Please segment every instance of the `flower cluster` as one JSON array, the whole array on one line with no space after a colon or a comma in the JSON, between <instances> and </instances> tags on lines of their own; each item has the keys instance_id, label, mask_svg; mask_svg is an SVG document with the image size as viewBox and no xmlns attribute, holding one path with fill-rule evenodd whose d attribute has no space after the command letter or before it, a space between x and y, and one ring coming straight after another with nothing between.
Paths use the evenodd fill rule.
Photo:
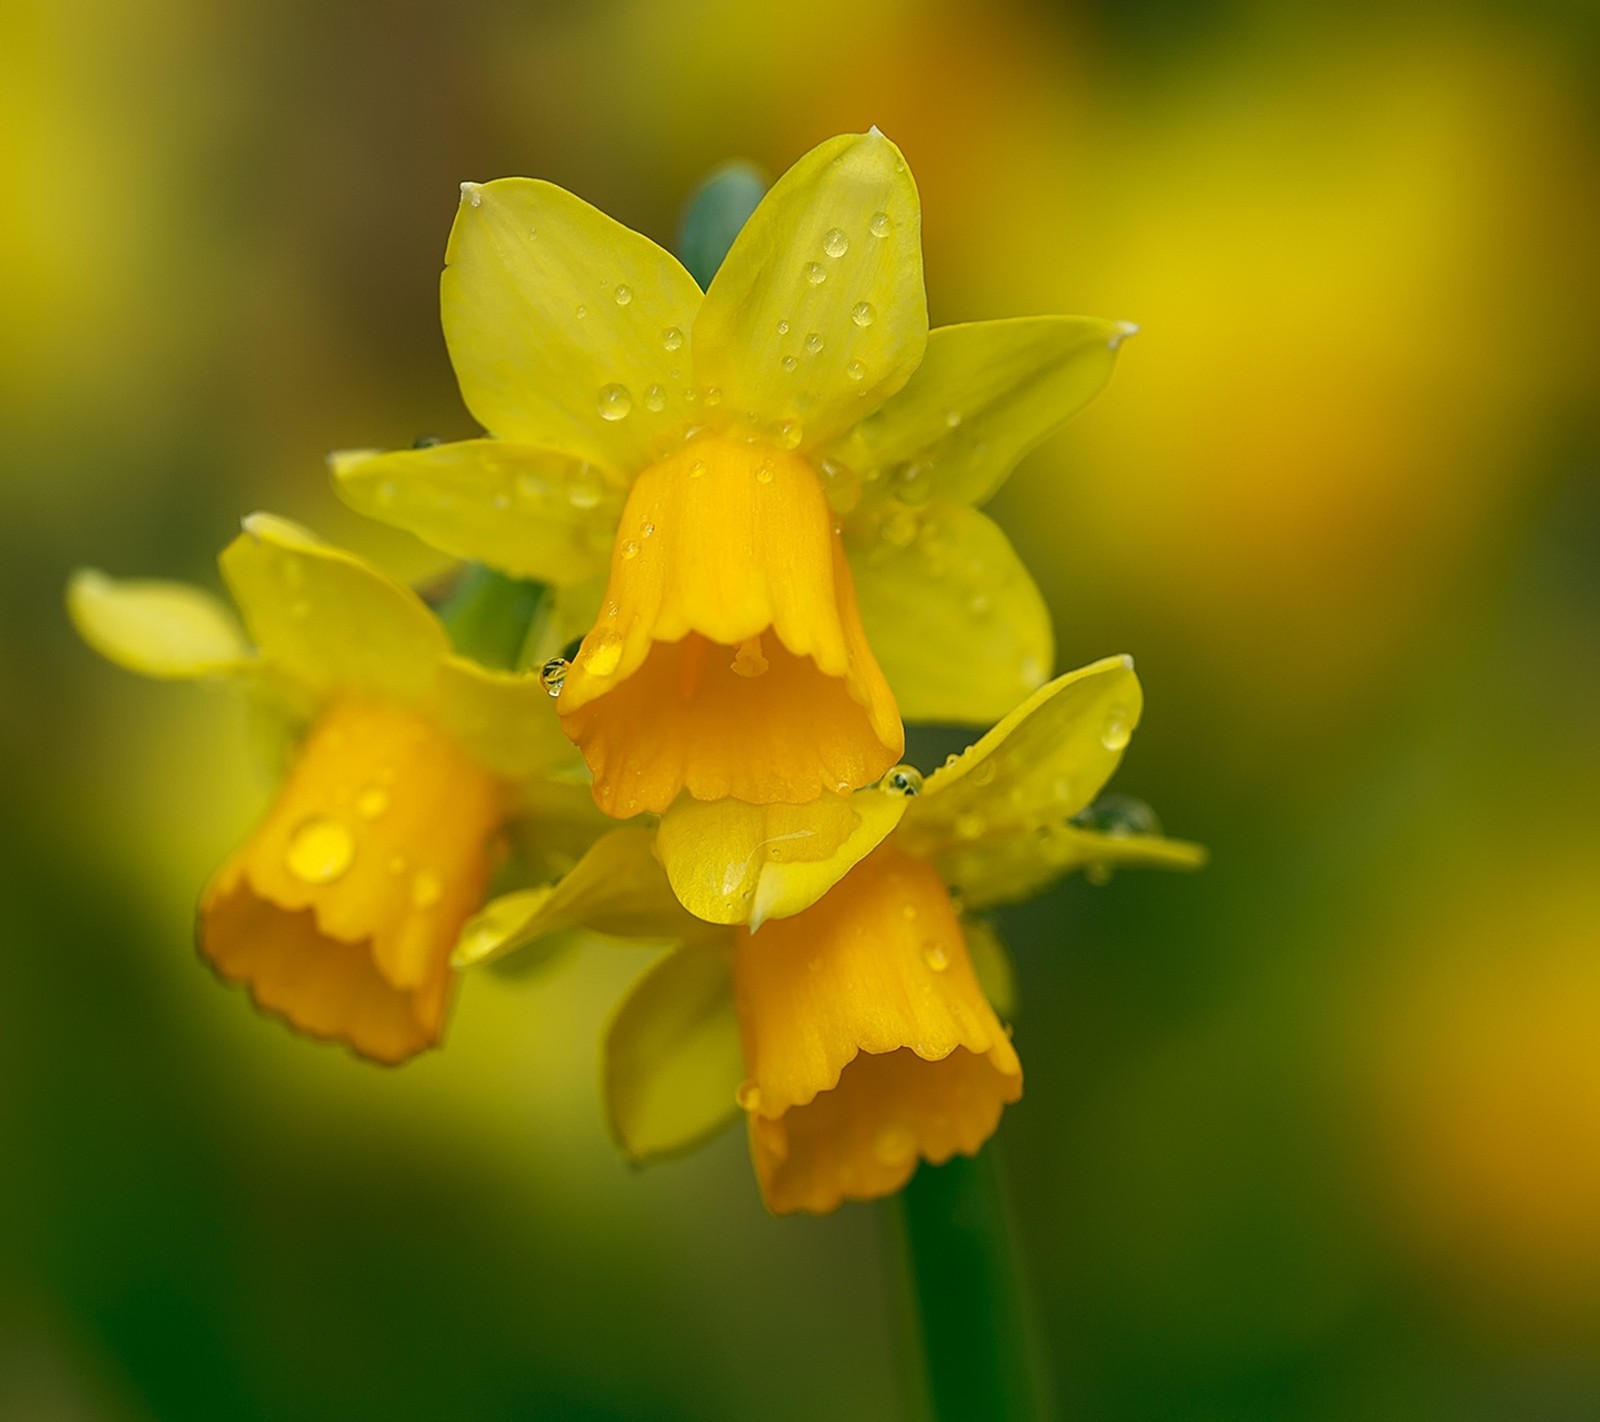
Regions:
<instances>
[{"instance_id":1,"label":"flower cluster","mask_svg":"<svg viewBox=\"0 0 1600 1422\"><path fill-rule=\"evenodd\" d=\"M876 131L824 142L771 187L704 290L669 253L555 186L523 178L464 185L442 280L443 327L463 396L484 437L394 452L346 451L331 459L336 488L356 509L414 532L446 553L542 589L546 641L572 628L577 650L522 670L495 670L461 654L459 628L401 585L284 521L253 515L221 561L244 624L201 590L78 574L68 600L83 635L110 659L155 676L233 678L273 711L298 748L275 804L202 896L199 943L218 971L298 1027L391 1063L438 1041L456 971L573 929L671 944L619 1006L604 1043L607 1105L618 1144L638 1161L687 1149L742 1111L763 1196L774 1211L819 1210L897 1190L919 1163L978 1151L1023 1083L1009 1029L1010 965L981 911L1031 895L1072 868L1197 863L1199 852L1098 799L1140 717L1141 689L1125 657L1049 680L1055 649L1044 601L1002 531L979 510L1023 456L1099 391L1131 326L1083 318L1039 317L927 329L917 191L899 150ZM903 720L993 728L926 778L905 763ZM489 898L497 860L510 856L524 886Z\"/></svg>"}]
</instances>

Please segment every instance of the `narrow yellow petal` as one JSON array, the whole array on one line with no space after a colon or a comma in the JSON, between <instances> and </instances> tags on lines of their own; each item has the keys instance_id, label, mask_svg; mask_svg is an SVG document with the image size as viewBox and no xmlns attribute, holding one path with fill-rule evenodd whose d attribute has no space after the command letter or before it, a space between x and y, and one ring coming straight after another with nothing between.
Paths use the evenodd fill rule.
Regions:
<instances>
[{"instance_id":1,"label":"narrow yellow petal","mask_svg":"<svg viewBox=\"0 0 1600 1422\"><path fill-rule=\"evenodd\" d=\"M491 869L491 846L504 812L500 785L423 714L393 705L344 700L333 703L311 729L275 801L258 827L207 888L199 912L201 950L225 978L246 984L258 1005L313 1035L341 1040L375 1061L396 1062L438 1041L452 982L448 957L462 925L481 900Z\"/></svg>"},{"instance_id":2,"label":"narrow yellow petal","mask_svg":"<svg viewBox=\"0 0 1600 1422\"><path fill-rule=\"evenodd\" d=\"M346 502L365 515L405 529L455 557L478 561L510 575L567 585L605 572L624 495L616 478L577 458L527 445L483 439L380 454L360 451L333 454L329 461L335 487Z\"/></svg>"},{"instance_id":3,"label":"narrow yellow petal","mask_svg":"<svg viewBox=\"0 0 1600 1422\"><path fill-rule=\"evenodd\" d=\"M661 941L686 941L705 936L706 926L683 909L674 896L664 870L653 854L654 830L626 826L599 838L568 874L546 892L538 889L514 906L519 919L509 930L475 936L469 924L456 960L458 966L468 966L494 959L555 933L578 927L610 936Z\"/></svg>"},{"instance_id":4,"label":"narrow yellow petal","mask_svg":"<svg viewBox=\"0 0 1600 1422\"><path fill-rule=\"evenodd\" d=\"M925 491L972 505L988 501L1024 456L1085 406L1109 381L1120 344L1137 329L1126 323L1079 317L1048 316L1000 320L938 328L930 333L924 359L905 387L829 453L864 477L870 491Z\"/></svg>"},{"instance_id":5,"label":"narrow yellow petal","mask_svg":"<svg viewBox=\"0 0 1600 1422\"><path fill-rule=\"evenodd\" d=\"M1038 588L1001 529L983 512L937 497L922 507L882 500L864 509L847 527L846 544L867 637L906 720L985 726L1001 718L1043 682L1054 666L1054 636L1048 609Z\"/></svg>"},{"instance_id":6,"label":"narrow yellow petal","mask_svg":"<svg viewBox=\"0 0 1600 1422\"><path fill-rule=\"evenodd\" d=\"M297 525L262 513L244 519L244 531L222 553L219 566L264 662L315 695L342 689L415 703L426 701L436 680L439 664L449 651L445 632L417 595L353 555L323 543Z\"/></svg>"},{"instance_id":7,"label":"narrow yellow petal","mask_svg":"<svg viewBox=\"0 0 1600 1422\"><path fill-rule=\"evenodd\" d=\"M898 839L906 848L930 860L973 909L1024 896L1083 861L1074 857L1081 830L1067 823L1091 803L1115 770L1142 713L1142 692L1129 658L1110 658L1058 678L1041 688L968 749L929 778L902 823Z\"/></svg>"},{"instance_id":8,"label":"narrow yellow petal","mask_svg":"<svg viewBox=\"0 0 1600 1422\"><path fill-rule=\"evenodd\" d=\"M218 598L200 588L173 582L113 579L100 571L85 569L73 573L67 588L67 609L77 631L94 650L119 666L151 677L181 679L224 675L241 669L252 654L235 617Z\"/></svg>"},{"instance_id":9,"label":"narrow yellow petal","mask_svg":"<svg viewBox=\"0 0 1600 1422\"><path fill-rule=\"evenodd\" d=\"M847 797L828 794L807 805L754 805L732 799L704 802L683 796L661 819L656 849L680 902L695 916L717 924L748 924L753 932L769 919L788 917L811 906L896 827L909 800L872 787Z\"/></svg>"},{"instance_id":10,"label":"narrow yellow petal","mask_svg":"<svg viewBox=\"0 0 1600 1422\"><path fill-rule=\"evenodd\" d=\"M742 1075L742 1052L731 981L730 938L725 934L716 941L675 949L658 960L632 987L609 1025L604 1042L604 1087L612 1135L629 1158L640 1163L691 1150L728 1124L738 1113L736 1094Z\"/></svg>"},{"instance_id":11,"label":"narrow yellow petal","mask_svg":"<svg viewBox=\"0 0 1600 1422\"><path fill-rule=\"evenodd\" d=\"M970 908L981 909L1030 899L1070 872L1082 870L1101 883L1121 866L1191 870L1201 867L1208 857L1203 846L1156 835L1104 834L1059 821L1037 825L1032 832L993 836L972 847L950 850L936 861Z\"/></svg>"},{"instance_id":12,"label":"narrow yellow petal","mask_svg":"<svg viewBox=\"0 0 1600 1422\"><path fill-rule=\"evenodd\" d=\"M658 443L690 422L692 381L688 338L702 296L696 283L669 253L562 189L544 181L511 178L464 186L441 281L442 320L452 361L468 408L490 433L502 439L559 450L625 476L645 466Z\"/></svg>"},{"instance_id":13,"label":"narrow yellow petal","mask_svg":"<svg viewBox=\"0 0 1600 1422\"><path fill-rule=\"evenodd\" d=\"M814 448L832 441L903 386L921 359L928 334L922 267L920 204L913 179L898 149L877 130L830 139L800 159L771 189L735 240L706 297L694 328L695 372L703 389L717 389L727 419L754 417L757 424L792 423L802 448Z\"/></svg>"},{"instance_id":14,"label":"narrow yellow petal","mask_svg":"<svg viewBox=\"0 0 1600 1422\"><path fill-rule=\"evenodd\" d=\"M934 870L888 842L863 861L822 900L804 913L770 923L758 937L735 930L734 979L747 1074L738 1099L749 1115L752 1155L766 1202L775 1212L832 1210L844 1199L871 1199L899 1189L922 1158L935 1163L976 1151L995 1129L1004 1105L1019 1098L1023 1084L1016 1052L978 984L949 894Z\"/></svg>"}]
</instances>

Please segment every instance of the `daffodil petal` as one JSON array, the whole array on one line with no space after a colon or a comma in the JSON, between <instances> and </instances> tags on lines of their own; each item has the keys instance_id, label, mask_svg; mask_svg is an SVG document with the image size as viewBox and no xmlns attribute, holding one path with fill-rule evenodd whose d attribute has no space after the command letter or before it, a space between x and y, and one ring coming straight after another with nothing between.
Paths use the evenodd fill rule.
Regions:
<instances>
[{"instance_id":1,"label":"daffodil petal","mask_svg":"<svg viewBox=\"0 0 1600 1422\"><path fill-rule=\"evenodd\" d=\"M213 594L188 584L146 580L116 580L97 570L85 569L73 573L67 588L67 610L79 634L96 652L125 669L161 679L188 679L223 675L239 670L252 656L234 614Z\"/></svg>"},{"instance_id":2,"label":"daffodil petal","mask_svg":"<svg viewBox=\"0 0 1600 1422\"><path fill-rule=\"evenodd\" d=\"M243 531L222 553L219 563L253 640L270 669L315 694L336 690L366 692L415 704L430 696L441 662L450 650L440 623L414 593L351 554L323 543L298 525L263 513L246 517Z\"/></svg>"},{"instance_id":3,"label":"daffodil petal","mask_svg":"<svg viewBox=\"0 0 1600 1422\"><path fill-rule=\"evenodd\" d=\"M554 184L525 178L509 178L483 184L464 184L441 281L441 309L446 340L466 405L487 430L501 439L555 449L626 475L648 464L655 443L689 421L691 378L688 337L702 295L695 281L669 253Z\"/></svg>"},{"instance_id":4,"label":"daffodil petal","mask_svg":"<svg viewBox=\"0 0 1600 1422\"><path fill-rule=\"evenodd\" d=\"M1109 381L1119 346L1138 329L1127 323L1079 317L1046 316L989 321L938 328L930 333L924 358L905 386L829 453L862 475L883 471L871 484L892 494L897 485L931 491L963 503L981 504L993 495L1024 456L1085 406Z\"/></svg>"},{"instance_id":5,"label":"daffodil petal","mask_svg":"<svg viewBox=\"0 0 1600 1422\"><path fill-rule=\"evenodd\" d=\"M576 927L615 937L678 942L703 936L706 928L682 909L673 894L661 866L652 853L653 830L629 827L613 831L597 840L567 875L537 899L519 900L517 918L510 931L494 934L492 943L472 963L487 961L555 933Z\"/></svg>"},{"instance_id":6,"label":"daffodil petal","mask_svg":"<svg viewBox=\"0 0 1600 1422\"><path fill-rule=\"evenodd\" d=\"M985 920L968 918L962 921L962 929L975 976L986 997L999 1017L1006 1019L1014 1018L1018 1003L1015 970L1009 951L997 930Z\"/></svg>"},{"instance_id":7,"label":"daffodil petal","mask_svg":"<svg viewBox=\"0 0 1600 1422\"><path fill-rule=\"evenodd\" d=\"M1081 869L1100 880L1119 867L1147 867L1189 871L1203 866L1207 856L1203 846L1156 835L1108 835L1067 824L1049 823L1038 826L1032 833L997 838L972 846L955 846L938 857L937 865L970 908L978 910L1029 899L1068 873Z\"/></svg>"},{"instance_id":8,"label":"daffodil petal","mask_svg":"<svg viewBox=\"0 0 1600 1422\"><path fill-rule=\"evenodd\" d=\"M875 131L832 138L801 158L771 189L741 231L713 282L694 326L695 373L702 388L720 389L722 409L772 423L795 422L801 448L814 448L832 441L903 386L921 359L927 338L918 195L909 170L895 145Z\"/></svg>"},{"instance_id":9,"label":"daffodil petal","mask_svg":"<svg viewBox=\"0 0 1600 1422\"><path fill-rule=\"evenodd\" d=\"M634 984L610 1024L604 1043L604 1086L611 1130L621 1149L635 1162L646 1162L690 1150L727 1125L738 1112L736 1094L742 1075L742 1051L731 981L731 940L724 934L719 941L681 948L664 955Z\"/></svg>"},{"instance_id":10,"label":"daffodil petal","mask_svg":"<svg viewBox=\"0 0 1600 1422\"><path fill-rule=\"evenodd\" d=\"M477 561L510 575L566 585L606 572L624 493L593 464L554 451L485 438L380 454L360 450L336 453L328 460L335 487L346 502L363 514L405 529L455 557Z\"/></svg>"},{"instance_id":11,"label":"daffodil petal","mask_svg":"<svg viewBox=\"0 0 1600 1422\"><path fill-rule=\"evenodd\" d=\"M716 924L748 924L753 932L767 919L790 917L813 904L896 827L905 811L908 799L871 788L847 797L829 794L805 805L751 804L732 799L702 802L682 795L661 819L656 849L681 904L697 917Z\"/></svg>"},{"instance_id":12,"label":"daffodil petal","mask_svg":"<svg viewBox=\"0 0 1600 1422\"><path fill-rule=\"evenodd\" d=\"M575 770L582 764L576 749L561 731L553 700L537 675L493 671L459 656L450 656L440 668L434 703L441 722L475 761L513 781L565 768Z\"/></svg>"},{"instance_id":13,"label":"daffodil petal","mask_svg":"<svg viewBox=\"0 0 1600 1422\"><path fill-rule=\"evenodd\" d=\"M1039 590L1001 529L984 514L959 502L937 499L920 507L883 502L861 512L847 528L846 545L866 635L906 720L986 726L1000 718L1046 679L1054 662L1054 635L1048 609Z\"/></svg>"},{"instance_id":14,"label":"daffodil petal","mask_svg":"<svg viewBox=\"0 0 1600 1422\"><path fill-rule=\"evenodd\" d=\"M556 885L549 884L502 895L490 901L464 924L451 957L451 965L457 969L465 969L498 960L519 947L532 943L539 936L528 931L555 890Z\"/></svg>"},{"instance_id":15,"label":"daffodil petal","mask_svg":"<svg viewBox=\"0 0 1600 1422\"><path fill-rule=\"evenodd\" d=\"M991 860L1001 863L1031 852L1040 835L1085 809L1114 771L1142 712L1142 693L1129 658L1110 658L1056 679L1037 691L964 753L928 778L900 828L901 843L932 861L974 908L996 900L984 889L984 867Z\"/></svg>"}]
</instances>

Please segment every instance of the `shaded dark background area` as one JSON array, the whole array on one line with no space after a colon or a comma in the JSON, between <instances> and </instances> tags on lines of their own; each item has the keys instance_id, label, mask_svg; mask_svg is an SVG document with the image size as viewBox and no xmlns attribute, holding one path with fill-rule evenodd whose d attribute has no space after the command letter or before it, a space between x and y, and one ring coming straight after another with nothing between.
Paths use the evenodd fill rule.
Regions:
<instances>
[{"instance_id":1,"label":"shaded dark background area","mask_svg":"<svg viewBox=\"0 0 1600 1422\"><path fill-rule=\"evenodd\" d=\"M738 1138L640 1175L614 1158L598 1115L596 1042L608 1009L643 958L603 944L541 974L466 982L447 1050L392 1073L295 1039L210 978L189 946L195 893L263 800L242 708L221 692L127 679L76 644L60 607L74 565L204 580L242 512L269 507L417 577L434 555L341 509L326 487L325 450L470 434L437 329L436 279L461 179L547 176L667 244L690 185L730 155L780 170L823 136L876 123L904 147L922 190L934 321L1070 310L1141 322L1109 391L1027 462L993 506L1052 599L1063 668L1121 650L1137 657L1149 705L1117 784L1214 852L1203 875L1073 883L1000 919L1018 958L1027 1094L1000 1131L1065 1414L1100 1419L1583 1419L1600 1414L1600 168L1600 18L1591 4L953 4L922 0L830 0L769 12L723 0L554 6L17 0L0 15L0 806L0 1416L34 1419L888 1418L899 1381L878 1211L855 1206L823 1221L766 1218Z\"/></svg>"}]
</instances>

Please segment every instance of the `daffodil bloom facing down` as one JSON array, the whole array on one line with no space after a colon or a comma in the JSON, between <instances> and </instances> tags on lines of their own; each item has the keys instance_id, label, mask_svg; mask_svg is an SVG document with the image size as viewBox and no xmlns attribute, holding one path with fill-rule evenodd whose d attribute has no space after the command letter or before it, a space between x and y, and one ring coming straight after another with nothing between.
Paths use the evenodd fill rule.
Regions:
<instances>
[{"instance_id":1,"label":"daffodil bloom facing down","mask_svg":"<svg viewBox=\"0 0 1600 1422\"><path fill-rule=\"evenodd\" d=\"M804 908L759 927L716 927L691 917L668 893L645 830L623 829L600 840L540 912L522 918L519 933L483 940L459 958L471 962L580 922L606 932L674 939L680 944L646 971L616 1013L606 1043L606 1087L613 1130L624 1150L638 1161L668 1155L698 1143L743 1108L763 1197L775 1212L831 1210L844 1200L879 1197L901 1187L919 1162L977 1152L1023 1087L1020 1061L998 1012L1009 1012L1010 970L994 931L972 913L1030 896L1070 869L1145 863L1190 868L1203 857L1197 847L1119 825L1110 831L1085 823L1086 813L1117 765L1140 714L1142 694L1130 665L1119 657L1064 676L1040 689L985 736L926 780L907 767L857 796L890 803L897 827ZM635 906L653 882L656 908L624 927L608 909L607 884L635 883ZM786 895L793 866L772 860L759 871L767 897Z\"/></svg>"},{"instance_id":2,"label":"daffodil bloom facing down","mask_svg":"<svg viewBox=\"0 0 1600 1422\"><path fill-rule=\"evenodd\" d=\"M1107 379L1126 324L1057 316L927 329L917 191L899 150L877 131L831 139L805 156L766 194L704 293L670 254L554 185L524 178L464 185L442 281L443 328L467 406L493 437L411 451L335 455L333 469L342 494L360 510L410 529L449 552L569 588L589 586L597 617L566 678L559 714L593 772L596 803L615 816L664 811L683 798L778 806L823 805L876 780L902 755L901 717L988 724L1050 674L1051 628L1039 593L998 527L976 510L1023 455L1089 399Z\"/></svg>"},{"instance_id":3,"label":"daffodil bloom facing down","mask_svg":"<svg viewBox=\"0 0 1600 1422\"><path fill-rule=\"evenodd\" d=\"M80 572L69 587L69 608L84 639L114 662L158 678L226 678L241 683L274 717L302 730L290 767L266 816L205 889L197 919L200 950L224 979L245 984L258 1005L311 1035L339 1040L377 1062L399 1061L439 1041L452 988L450 958L463 924L483 903L502 833L515 828L532 858L583 850L595 817L572 749L559 732L539 680L491 672L451 653L443 626L411 591L284 520L255 514L219 561L250 636L222 603L201 589L170 583L114 581L97 572Z\"/></svg>"}]
</instances>

